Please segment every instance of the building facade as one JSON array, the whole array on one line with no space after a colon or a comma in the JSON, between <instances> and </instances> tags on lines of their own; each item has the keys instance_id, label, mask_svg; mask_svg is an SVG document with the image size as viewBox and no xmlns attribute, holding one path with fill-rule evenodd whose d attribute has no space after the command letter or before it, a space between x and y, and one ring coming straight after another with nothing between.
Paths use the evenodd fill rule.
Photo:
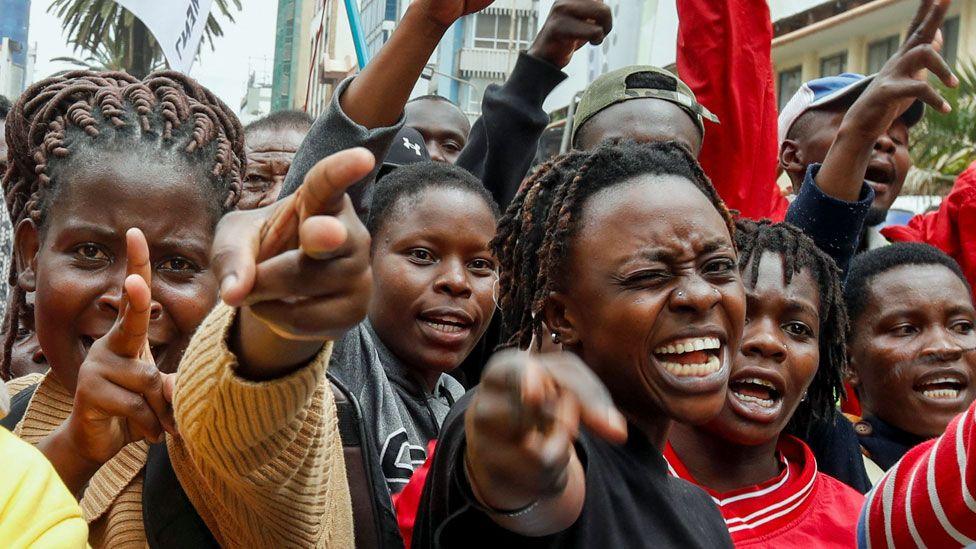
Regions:
<instances>
[{"instance_id":1,"label":"building facade","mask_svg":"<svg viewBox=\"0 0 976 549\"><path fill-rule=\"evenodd\" d=\"M481 103L485 88L490 84L503 82L511 72L520 51L528 49L537 32L537 20L538 0L498 0L483 11L466 16L455 23L442 40L427 76L431 80L430 92L442 95L457 103L472 119L481 113Z\"/></svg>"},{"instance_id":2,"label":"building facade","mask_svg":"<svg viewBox=\"0 0 976 549\"><path fill-rule=\"evenodd\" d=\"M359 0L361 22L367 51L370 58L374 57L389 38L410 0Z\"/></svg>"},{"instance_id":3,"label":"building facade","mask_svg":"<svg viewBox=\"0 0 976 549\"><path fill-rule=\"evenodd\" d=\"M914 0L839 0L827 3L815 0L779 0L771 3L775 35L772 52L775 69L778 99L781 108L804 82L819 77L848 72L867 74L877 72L896 51L905 37L906 28L919 4ZM942 29L944 38L943 55L952 66L960 60L976 58L976 0L958 0L953 2Z\"/></svg>"},{"instance_id":4,"label":"building facade","mask_svg":"<svg viewBox=\"0 0 976 549\"><path fill-rule=\"evenodd\" d=\"M4 95L13 100L25 89L32 76L31 52L28 44L29 26L30 0L0 0L0 95Z\"/></svg>"},{"instance_id":5,"label":"building facade","mask_svg":"<svg viewBox=\"0 0 976 549\"><path fill-rule=\"evenodd\" d=\"M336 87L343 79L355 73L358 68L356 54L348 21L348 16L343 2L334 0L316 0L316 7L311 26L310 61L308 70L304 77L306 81L306 92L303 105L304 110L317 117L327 108Z\"/></svg>"},{"instance_id":6,"label":"building facade","mask_svg":"<svg viewBox=\"0 0 976 549\"><path fill-rule=\"evenodd\" d=\"M272 108L273 87L266 77L261 77L253 70L249 76L246 93L242 100L239 113L239 117L241 121L245 125L262 117L270 113Z\"/></svg>"},{"instance_id":7,"label":"building facade","mask_svg":"<svg viewBox=\"0 0 976 549\"><path fill-rule=\"evenodd\" d=\"M311 52L311 35L312 21L315 10L322 0L278 0L274 64L272 82L272 110L301 109L304 105L304 101L307 89L307 75L309 71Z\"/></svg>"}]
</instances>

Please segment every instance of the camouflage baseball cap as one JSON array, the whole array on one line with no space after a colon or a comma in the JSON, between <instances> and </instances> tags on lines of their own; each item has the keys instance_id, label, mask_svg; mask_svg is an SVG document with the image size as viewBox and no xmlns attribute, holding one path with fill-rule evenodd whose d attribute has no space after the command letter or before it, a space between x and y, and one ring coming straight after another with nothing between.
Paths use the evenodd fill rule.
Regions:
<instances>
[{"instance_id":1,"label":"camouflage baseball cap","mask_svg":"<svg viewBox=\"0 0 976 549\"><path fill-rule=\"evenodd\" d=\"M704 136L704 119L718 124L718 118L698 102L692 89L672 73L664 69L651 66L629 66L600 76L585 90L576 109L574 118L573 139L574 144L579 130L589 119L612 105L632 99L647 98L661 99L675 104L688 113Z\"/></svg>"}]
</instances>

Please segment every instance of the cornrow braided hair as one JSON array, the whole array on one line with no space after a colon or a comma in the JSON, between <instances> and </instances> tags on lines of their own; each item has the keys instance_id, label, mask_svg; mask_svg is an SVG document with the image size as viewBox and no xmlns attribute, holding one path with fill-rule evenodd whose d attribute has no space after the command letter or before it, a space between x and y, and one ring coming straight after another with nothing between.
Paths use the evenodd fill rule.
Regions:
<instances>
[{"instance_id":1,"label":"cornrow braided hair","mask_svg":"<svg viewBox=\"0 0 976 549\"><path fill-rule=\"evenodd\" d=\"M5 201L14 227L26 218L41 226L58 181L51 167L71 155L79 147L100 147L123 140L134 144L182 154L195 165L208 166L211 189L221 214L233 208L240 197L242 176L245 171L244 134L240 123L232 110L209 91L185 75L171 70L153 73L141 81L124 72L98 72L85 70L70 72L38 82L22 94L6 118L6 132L10 161L2 181ZM19 326L19 311L25 304L24 292L16 286L17 273L12 267L7 280L15 288L3 323L6 336L0 368L0 377L8 379L11 351Z\"/></svg>"},{"instance_id":2,"label":"cornrow braided hair","mask_svg":"<svg viewBox=\"0 0 976 549\"><path fill-rule=\"evenodd\" d=\"M570 245L579 228L583 206L588 198L599 191L637 176L679 176L687 179L706 196L723 218L731 235L735 235L735 226L731 214L692 154L677 142L657 143L624 142L606 142L593 151L572 151L544 163L523 184L499 224L498 232L492 243L492 250L500 262L499 301L503 325L503 346L528 349L534 334L540 343L544 337L543 308L550 293L558 288L562 275L565 271Z\"/></svg>"},{"instance_id":3,"label":"cornrow braided hair","mask_svg":"<svg viewBox=\"0 0 976 549\"><path fill-rule=\"evenodd\" d=\"M847 333L849 325L843 294L840 271L831 257L819 249L812 239L790 224L739 220L736 238L739 255L739 267L742 272L744 285L753 286L757 283L761 259L765 251L780 255L786 284L790 284L794 275L808 269L818 286L820 302L820 324L819 339L820 359L818 369L807 391L807 398L801 402L790 421L787 430L801 437L807 436L815 421L830 418L839 398L843 395L843 376L847 366Z\"/></svg>"}]
</instances>

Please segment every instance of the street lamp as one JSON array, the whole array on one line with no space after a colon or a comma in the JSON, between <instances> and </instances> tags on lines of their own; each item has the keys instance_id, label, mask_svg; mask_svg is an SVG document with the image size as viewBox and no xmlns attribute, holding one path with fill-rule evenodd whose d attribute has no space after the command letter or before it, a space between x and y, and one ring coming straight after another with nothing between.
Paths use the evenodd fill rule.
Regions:
<instances>
[{"instance_id":1,"label":"street lamp","mask_svg":"<svg viewBox=\"0 0 976 549\"><path fill-rule=\"evenodd\" d=\"M478 87L471 82L437 70L431 65L426 65L422 72L421 77L422 78L429 81L433 79L434 75L441 76L464 85L470 86L473 92L475 97L481 97L481 93ZM477 113L465 110L464 112L469 115L476 115Z\"/></svg>"}]
</instances>

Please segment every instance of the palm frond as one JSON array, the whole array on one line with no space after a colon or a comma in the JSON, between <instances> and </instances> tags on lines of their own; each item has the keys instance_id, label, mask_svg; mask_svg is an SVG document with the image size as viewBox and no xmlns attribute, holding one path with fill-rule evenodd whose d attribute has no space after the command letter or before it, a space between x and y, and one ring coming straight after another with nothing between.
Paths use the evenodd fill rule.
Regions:
<instances>
[{"instance_id":1,"label":"palm frond","mask_svg":"<svg viewBox=\"0 0 976 549\"><path fill-rule=\"evenodd\" d=\"M954 109L946 116L928 108L924 118L913 130L911 152L916 169L905 186L910 191L923 190L939 192L925 194L945 194L950 188L956 176L976 160L976 58L956 64L955 72L961 84L953 90L937 84L940 91Z\"/></svg>"},{"instance_id":2,"label":"palm frond","mask_svg":"<svg viewBox=\"0 0 976 549\"><path fill-rule=\"evenodd\" d=\"M46 10L61 19L62 28L76 53L94 54L104 47L115 50L111 57L119 60L145 58L144 54L134 56L134 52L143 52L149 47L150 67L161 66L165 61L161 49L151 33L145 33L146 39L137 45L133 43L131 28L142 23L114 0L53 0ZM214 39L223 35L223 27L214 12L231 23L235 22L234 15L243 9L242 0L214 0L212 12L208 16L203 35L213 51ZM129 61L120 67L136 74L145 71L147 67L133 67Z\"/></svg>"}]
</instances>

